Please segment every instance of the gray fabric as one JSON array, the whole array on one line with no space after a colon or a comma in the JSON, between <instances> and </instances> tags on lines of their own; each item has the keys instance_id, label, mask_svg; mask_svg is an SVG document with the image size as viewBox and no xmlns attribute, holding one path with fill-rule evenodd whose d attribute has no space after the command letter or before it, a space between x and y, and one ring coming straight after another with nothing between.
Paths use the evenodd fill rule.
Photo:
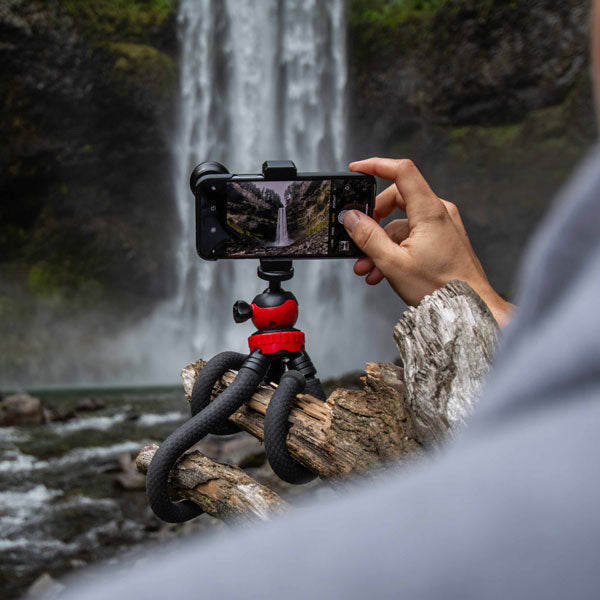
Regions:
<instances>
[{"instance_id":1,"label":"gray fabric","mask_svg":"<svg viewBox=\"0 0 600 600\"><path fill-rule=\"evenodd\" d=\"M459 440L428 464L391 474L385 482L357 489L343 497L305 508L268 525L216 539L184 542L124 576L103 575L95 587L74 590L67 598L88 600L112 598L150 599L177 598L457 598L588 598L600 595L600 433L600 320L598 312L600 293L600 151L596 149L560 197L532 243L521 277L518 318L509 326L495 369L483 393L479 411Z\"/></svg>"}]
</instances>

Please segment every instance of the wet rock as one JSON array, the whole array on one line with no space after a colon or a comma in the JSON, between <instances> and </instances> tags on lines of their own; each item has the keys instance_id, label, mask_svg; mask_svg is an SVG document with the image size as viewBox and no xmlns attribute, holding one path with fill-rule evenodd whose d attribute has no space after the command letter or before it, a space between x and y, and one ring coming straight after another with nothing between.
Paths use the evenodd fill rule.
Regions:
<instances>
[{"instance_id":1,"label":"wet rock","mask_svg":"<svg viewBox=\"0 0 600 600\"><path fill-rule=\"evenodd\" d=\"M40 424L45 422L44 410L41 401L37 398L25 393L21 393L5 397L0 403L0 426L15 426Z\"/></svg>"},{"instance_id":2,"label":"wet rock","mask_svg":"<svg viewBox=\"0 0 600 600\"><path fill-rule=\"evenodd\" d=\"M197 448L208 457L220 462L224 462L242 467L258 467L265 463L266 458L263 445L256 438L245 432L241 432L233 436L224 438L217 436L210 436L198 444Z\"/></svg>"},{"instance_id":3,"label":"wet rock","mask_svg":"<svg viewBox=\"0 0 600 600\"><path fill-rule=\"evenodd\" d=\"M77 416L75 410L71 408L63 407L56 407L50 404L44 404L44 415L47 422L53 421L57 421L62 422L69 421Z\"/></svg>"},{"instance_id":4,"label":"wet rock","mask_svg":"<svg viewBox=\"0 0 600 600\"><path fill-rule=\"evenodd\" d=\"M130 491L141 490L145 489L145 476L137 471L137 468L135 462L129 453L124 453L119 456L119 464L121 471L115 478L115 484L124 489Z\"/></svg>"},{"instance_id":5,"label":"wet rock","mask_svg":"<svg viewBox=\"0 0 600 600\"><path fill-rule=\"evenodd\" d=\"M105 401L99 398L93 397L82 398L82 399L78 401L74 409L79 412L90 411L95 411L103 409L106 407Z\"/></svg>"},{"instance_id":6,"label":"wet rock","mask_svg":"<svg viewBox=\"0 0 600 600\"><path fill-rule=\"evenodd\" d=\"M65 587L64 585L60 583L45 571L43 574L39 576L29 588L25 597L27 599L53 600L61 594Z\"/></svg>"}]
</instances>

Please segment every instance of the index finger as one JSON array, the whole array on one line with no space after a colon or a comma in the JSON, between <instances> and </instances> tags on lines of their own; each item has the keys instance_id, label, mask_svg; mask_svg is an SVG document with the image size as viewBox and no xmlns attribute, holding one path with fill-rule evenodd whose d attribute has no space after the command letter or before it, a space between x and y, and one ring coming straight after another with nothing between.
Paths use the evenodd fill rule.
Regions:
<instances>
[{"instance_id":1,"label":"index finger","mask_svg":"<svg viewBox=\"0 0 600 600\"><path fill-rule=\"evenodd\" d=\"M382 219L388 216L397 208L399 208L403 211L405 211L405 203L395 184L392 184L385 189L381 193L377 195L376 200L374 214L373 218L379 222Z\"/></svg>"},{"instance_id":2,"label":"index finger","mask_svg":"<svg viewBox=\"0 0 600 600\"><path fill-rule=\"evenodd\" d=\"M393 159L376 157L351 163L350 170L357 170L395 182L397 188L405 203L405 210L411 226L418 222L441 214L445 210L441 201L434 193L418 169L410 159Z\"/></svg>"}]
</instances>

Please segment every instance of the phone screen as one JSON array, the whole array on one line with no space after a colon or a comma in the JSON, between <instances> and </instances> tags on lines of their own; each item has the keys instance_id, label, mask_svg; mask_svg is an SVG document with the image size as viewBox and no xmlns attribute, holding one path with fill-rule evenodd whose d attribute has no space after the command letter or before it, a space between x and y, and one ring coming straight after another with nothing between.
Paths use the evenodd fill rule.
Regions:
<instances>
[{"instance_id":1,"label":"phone screen","mask_svg":"<svg viewBox=\"0 0 600 600\"><path fill-rule=\"evenodd\" d=\"M375 186L372 178L364 176L301 179L292 181L252 180L211 182L207 190L209 202L212 196L217 218L226 236L213 256L217 258L246 258L285 257L299 258L320 257L342 257L363 256L348 235L343 225L344 211L355 209L371 215L374 202Z\"/></svg>"}]
</instances>

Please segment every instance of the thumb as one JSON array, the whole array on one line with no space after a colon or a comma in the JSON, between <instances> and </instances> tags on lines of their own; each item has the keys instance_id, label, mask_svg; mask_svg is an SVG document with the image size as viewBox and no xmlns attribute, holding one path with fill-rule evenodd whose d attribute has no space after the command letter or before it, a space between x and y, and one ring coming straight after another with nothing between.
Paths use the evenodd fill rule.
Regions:
<instances>
[{"instance_id":1,"label":"thumb","mask_svg":"<svg viewBox=\"0 0 600 600\"><path fill-rule=\"evenodd\" d=\"M352 239L360 249L372 259L376 266L380 267L385 264L389 264L391 257L396 254L398 249L396 245L378 223L367 215L359 211L351 210L344 215L344 227Z\"/></svg>"}]
</instances>

